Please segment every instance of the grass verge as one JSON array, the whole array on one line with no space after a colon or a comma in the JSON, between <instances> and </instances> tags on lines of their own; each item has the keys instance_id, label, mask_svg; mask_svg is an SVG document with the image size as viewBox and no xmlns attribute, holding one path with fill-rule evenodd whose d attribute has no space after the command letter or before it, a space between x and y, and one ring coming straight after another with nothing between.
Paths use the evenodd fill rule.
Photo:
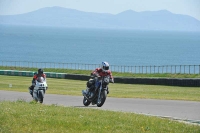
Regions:
<instances>
[{"instance_id":1,"label":"grass verge","mask_svg":"<svg viewBox=\"0 0 200 133\"><path fill-rule=\"evenodd\" d=\"M97 110L86 108L66 107L53 105L49 105L37 104L34 102L26 102L22 100L19 100L15 102L10 102L6 101L0 102L0 132L5 133L13 132L18 133L36 132L51 133L59 133L63 132L76 133L92 133L96 132L101 133L133 133L131 132L138 133L144 132L153 133L200 133L200 126L187 124L175 121L149 116L140 115L132 113L128 113L118 112L111 111Z\"/></svg>"},{"instance_id":2,"label":"grass verge","mask_svg":"<svg viewBox=\"0 0 200 133\"><path fill-rule=\"evenodd\" d=\"M171 86L149 85L145 85L127 84L113 83L115 84L110 83L109 86L110 93L109 93L108 97L127 98L135 98L156 99L177 100L198 101L200 101L200 89L197 87L185 87ZM47 91L48 94L52 94L73 95L80 96L82 95L81 90L85 89L86 85L86 81L76 80L62 79L48 78L47 81L49 89ZM14 76L10 76L0 75L0 90L19 91L28 93L28 88L31 84L32 77ZM9 84L12 84L12 87L9 87Z\"/></svg>"}]
</instances>

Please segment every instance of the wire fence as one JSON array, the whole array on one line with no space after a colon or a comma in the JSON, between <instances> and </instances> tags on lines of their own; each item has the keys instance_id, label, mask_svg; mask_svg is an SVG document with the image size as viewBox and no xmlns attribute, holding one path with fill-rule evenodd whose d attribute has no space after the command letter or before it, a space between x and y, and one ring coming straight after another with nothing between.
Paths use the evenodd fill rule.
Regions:
<instances>
[{"instance_id":1,"label":"wire fence","mask_svg":"<svg viewBox=\"0 0 200 133\"><path fill-rule=\"evenodd\" d=\"M183 74L200 74L200 65L171 65L153 66L124 66L114 65L110 65L110 69L112 72L131 73L136 74L136 73L140 74L144 74L167 73L174 74L178 73ZM19 67L38 68L46 68L63 69L82 70L93 70L96 68L101 66L101 64L92 64L74 63L64 63L46 62L37 62L19 61L0 61L0 66L4 66L9 67L7 66L15 67Z\"/></svg>"}]
</instances>

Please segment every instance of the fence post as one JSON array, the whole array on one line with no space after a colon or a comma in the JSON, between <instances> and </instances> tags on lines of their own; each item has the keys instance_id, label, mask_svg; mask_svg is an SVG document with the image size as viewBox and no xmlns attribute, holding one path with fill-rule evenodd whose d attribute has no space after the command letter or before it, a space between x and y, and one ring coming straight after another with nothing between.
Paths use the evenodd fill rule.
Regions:
<instances>
[{"instance_id":1,"label":"fence post","mask_svg":"<svg viewBox=\"0 0 200 133\"><path fill-rule=\"evenodd\" d=\"M143 65L142 67L142 75L143 73Z\"/></svg>"},{"instance_id":2,"label":"fence post","mask_svg":"<svg viewBox=\"0 0 200 133\"><path fill-rule=\"evenodd\" d=\"M133 73L133 69L131 65L131 73Z\"/></svg>"},{"instance_id":3,"label":"fence post","mask_svg":"<svg viewBox=\"0 0 200 133\"><path fill-rule=\"evenodd\" d=\"M171 66L171 75L172 73L172 64Z\"/></svg>"},{"instance_id":4,"label":"fence post","mask_svg":"<svg viewBox=\"0 0 200 133\"><path fill-rule=\"evenodd\" d=\"M135 71L134 73L136 74L137 73L137 69L135 65L134 67Z\"/></svg>"},{"instance_id":5,"label":"fence post","mask_svg":"<svg viewBox=\"0 0 200 133\"><path fill-rule=\"evenodd\" d=\"M185 64L184 66L184 75L185 73Z\"/></svg>"},{"instance_id":6,"label":"fence post","mask_svg":"<svg viewBox=\"0 0 200 133\"><path fill-rule=\"evenodd\" d=\"M146 67L146 75L147 73L147 65Z\"/></svg>"},{"instance_id":7,"label":"fence post","mask_svg":"<svg viewBox=\"0 0 200 133\"><path fill-rule=\"evenodd\" d=\"M128 73L129 71L129 65L128 67Z\"/></svg>"},{"instance_id":8,"label":"fence post","mask_svg":"<svg viewBox=\"0 0 200 133\"><path fill-rule=\"evenodd\" d=\"M176 64L175 66L175 75L176 73Z\"/></svg>"},{"instance_id":9,"label":"fence post","mask_svg":"<svg viewBox=\"0 0 200 133\"><path fill-rule=\"evenodd\" d=\"M150 75L151 73L151 65L150 67Z\"/></svg>"},{"instance_id":10,"label":"fence post","mask_svg":"<svg viewBox=\"0 0 200 133\"><path fill-rule=\"evenodd\" d=\"M139 74L140 72L140 65L139 67Z\"/></svg>"},{"instance_id":11,"label":"fence post","mask_svg":"<svg viewBox=\"0 0 200 133\"><path fill-rule=\"evenodd\" d=\"M190 73L190 64L189 66L189 75Z\"/></svg>"}]
</instances>

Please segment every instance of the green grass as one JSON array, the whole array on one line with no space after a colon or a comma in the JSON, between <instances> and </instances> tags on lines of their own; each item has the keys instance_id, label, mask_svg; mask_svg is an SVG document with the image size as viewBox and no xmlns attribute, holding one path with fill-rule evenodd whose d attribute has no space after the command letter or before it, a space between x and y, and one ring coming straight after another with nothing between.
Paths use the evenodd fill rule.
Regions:
<instances>
[{"instance_id":1,"label":"green grass","mask_svg":"<svg viewBox=\"0 0 200 133\"><path fill-rule=\"evenodd\" d=\"M115 84L110 83L109 86L110 92L108 96L108 97L129 98L136 98L155 99L159 99L178 100L199 101L200 101L200 89L197 87L185 87L171 86L149 85L127 84L113 83ZM47 78L47 81L49 88L47 91L47 94L54 94L69 95L80 96L82 95L81 90L85 89L86 87L86 81L77 80L61 79L51 78ZM28 93L28 87L31 85L32 77L14 76L8 76L0 75L0 90L19 91ZM9 84L12 84L12 88L9 87Z\"/></svg>"},{"instance_id":2,"label":"green grass","mask_svg":"<svg viewBox=\"0 0 200 133\"><path fill-rule=\"evenodd\" d=\"M69 133L127 133L140 133L144 132L151 133L200 133L200 126L174 121L168 119L164 119L156 117L135 114L133 113L128 113L109 111L92 109L88 108L68 107L49 105L37 104L34 102L26 102L22 100L19 100L15 102L7 102L9 101L0 102L0 133L24 133L33 132L37 133L41 132L46 133L60 133L64 132Z\"/></svg>"},{"instance_id":3,"label":"green grass","mask_svg":"<svg viewBox=\"0 0 200 133\"><path fill-rule=\"evenodd\" d=\"M200 78L200 74L182 74L179 73L175 74L165 73L145 74L136 73L138 74L127 73L113 72L112 72L113 76L116 77L149 77L154 78L152 77L168 78ZM44 71L47 72L56 72L61 73L76 74L91 75L89 74L93 71L87 70L79 70L63 69L58 69L48 68L44 68ZM34 68L18 67L0 66L0 70L11 70L28 71L34 71L36 72L38 68Z\"/></svg>"},{"instance_id":4,"label":"green grass","mask_svg":"<svg viewBox=\"0 0 200 133\"><path fill-rule=\"evenodd\" d=\"M59 132L80 133L92 133L96 132L101 133L133 133L131 132L138 133L144 132L153 133L200 133L200 126L188 124L161 118L130 113L117 112L100 110L96 110L88 108L65 107L61 106L37 104L34 101L30 102L26 102L22 99L15 102L1 101L0 104L0 133L21 133L34 132L55 133ZM168 99L179 100L200 101L200 89L196 87L180 87L166 86L146 85L124 84L115 83L109 85L110 90L109 97L143 98L154 99ZM48 78L47 80L49 88L46 94L57 94L68 95L81 96L81 90L86 88L86 81L63 79ZM28 88L31 84L32 77L12 76L8 76L0 75L0 90L19 91L28 93ZM83 74L88 75L89 71L78 71L55 69L45 69L45 71L53 72L66 73ZM37 69L18 69L16 70L29 71L37 71ZM170 75L176 78L181 75ZM199 76L192 75L194 79ZM13 84L11 89L8 84ZM119 73L123 76L126 76L126 74ZM164 73L162 76L167 77ZM150 77L150 75L144 75ZM186 78L188 78L187 74ZM190 79L191 75L189 75Z\"/></svg>"}]
</instances>

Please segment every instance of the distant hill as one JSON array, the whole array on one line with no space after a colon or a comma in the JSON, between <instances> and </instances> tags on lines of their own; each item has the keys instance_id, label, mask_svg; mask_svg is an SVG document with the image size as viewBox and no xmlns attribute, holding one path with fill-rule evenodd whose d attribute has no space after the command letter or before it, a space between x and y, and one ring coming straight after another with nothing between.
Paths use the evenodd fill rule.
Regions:
<instances>
[{"instance_id":1,"label":"distant hill","mask_svg":"<svg viewBox=\"0 0 200 133\"><path fill-rule=\"evenodd\" d=\"M99 13L85 12L72 9L65 8L59 7L46 7L48 8L43 8L35 11L23 14L15 15L0 15L0 24L24 25L49 26L69 27L92 28L108 28L127 29L150 30L166 30L189 31L200 31L200 21L188 15L174 14L166 10L155 11L151 11L137 12L130 10L125 11L115 15L106 13Z\"/></svg>"}]
</instances>

